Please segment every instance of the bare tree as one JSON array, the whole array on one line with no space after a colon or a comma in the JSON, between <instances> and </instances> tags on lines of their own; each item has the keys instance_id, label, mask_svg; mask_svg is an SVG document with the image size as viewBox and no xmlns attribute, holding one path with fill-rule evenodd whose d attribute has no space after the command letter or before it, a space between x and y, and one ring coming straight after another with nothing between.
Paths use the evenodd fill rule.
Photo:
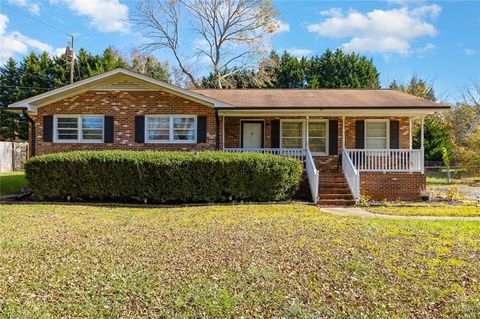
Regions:
<instances>
[{"instance_id":1,"label":"bare tree","mask_svg":"<svg viewBox=\"0 0 480 319\"><path fill-rule=\"evenodd\" d=\"M265 52L269 45L268 35L275 32L280 25L276 19L277 14L271 5L269 0L142 0L139 4L135 15L132 19L135 24L144 31L146 37L151 41L143 47L148 50L168 49L175 59L179 68L188 78L194 86L199 86L192 67L199 59L210 64L218 88L222 87L222 79L232 75L230 72L221 72L232 66L236 67L231 70L241 70L249 66L254 55ZM194 45L180 38L187 32L186 25L199 37ZM190 56L184 56L186 51L194 53Z\"/></svg>"},{"instance_id":2,"label":"bare tree","mask_svg":"<svg viewBox=\"0 0 480 319\"><path fill-rule=\"evenodd\" d=\"M475 130L478 125L480 125L480 83L476 82L474 82L472 86L468 89L467 90L463 97L464 97L465 104L470 105L474 107L476 111L476 117L472 122L465 136L469 136Z\"/></svg>"}]
</instances>

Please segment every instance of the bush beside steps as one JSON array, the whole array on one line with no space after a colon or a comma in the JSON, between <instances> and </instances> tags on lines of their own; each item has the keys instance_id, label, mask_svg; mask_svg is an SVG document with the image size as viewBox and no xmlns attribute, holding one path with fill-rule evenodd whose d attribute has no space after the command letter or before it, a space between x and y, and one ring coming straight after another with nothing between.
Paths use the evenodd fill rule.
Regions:
<instances>
[{"instance_id":1,"label":"bush beside steps","mask_svg":"<svg viewBox=\"0 0 480 319\"><path fill-rule=\"evenodd\" d=\"M299 160L268 154L211 152L197 152L122 151L117 151L81 151L49 154L35 157L27 161L25 165L26 178L36 197L41 200L104 201L130 202L171 203L204 202L204 203L238 201L278 201L291 199L299 186L304 165Z\"/></svg>"}]
</instances>

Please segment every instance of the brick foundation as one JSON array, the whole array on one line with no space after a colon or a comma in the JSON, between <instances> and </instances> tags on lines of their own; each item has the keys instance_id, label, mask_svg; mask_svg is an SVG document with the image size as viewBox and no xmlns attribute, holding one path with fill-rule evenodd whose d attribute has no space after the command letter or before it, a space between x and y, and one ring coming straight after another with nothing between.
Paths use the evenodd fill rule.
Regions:
<instances>
[{"instance_id":1,"label":"brick foundation","mask_svg":"<svg viewBox=\"0 0 480 319\"><path fill-rule=\"evenodd\" d=\"M383 200L385 199L391 201L401 200L408 201L415 201L420 200L420 193L422 188L425 188L426 184L426 178L424 174L418 173L373 173L361 172L360 175L361 182L360 193L372 200Z\"/></svg>"}]
</instances>

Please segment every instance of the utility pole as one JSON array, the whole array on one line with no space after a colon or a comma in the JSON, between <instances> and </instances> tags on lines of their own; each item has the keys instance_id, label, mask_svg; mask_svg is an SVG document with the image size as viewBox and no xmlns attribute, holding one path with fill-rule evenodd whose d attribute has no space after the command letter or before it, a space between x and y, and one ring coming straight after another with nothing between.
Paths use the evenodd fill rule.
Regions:
<instances>
[{"instance_id":1,"label":"utility pole","mask_svg":"<svg viewBox=\"0 0 480 319\"><path fill-rule=\"evenodd\" d=\"M74 53L74 37L73 33L70 35L71 39L70 55L71 60L70 67L70 83L71 85L74 81L74 58L75 60Z\"/></svg>"}]
</instances>

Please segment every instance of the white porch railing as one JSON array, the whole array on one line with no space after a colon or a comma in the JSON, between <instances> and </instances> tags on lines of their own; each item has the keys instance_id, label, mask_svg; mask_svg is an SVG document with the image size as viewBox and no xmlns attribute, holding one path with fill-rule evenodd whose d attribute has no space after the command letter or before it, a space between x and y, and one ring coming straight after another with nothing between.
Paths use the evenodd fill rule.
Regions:
<instances>
[{"instance_id":1,"label":"white porch railing","mask_svg":"<svg viewBox=\"0 0 480 319\"><path fill-rule=\"evenodd\" d=\"M357 203L360 197L360 173L353 163L347 150L343 148L342 151L342 169L344 173L345 178L349 187L354 198Z\"/></svg>"},{"instance_id":2,"label":"white porch railing","mask_svg":"<svg viewBox=\"0 0 480 319\"><path fill-rule=\"evenodd\" d=\"M319 171L316 167L311 153L309 149L307 147L306 152L305 167L307 174L311 193L313 204L317 204L319 188L319 180L320 176Z\"/></svg>"},{"instance_id":3,"label":"white porch railing","mask_svg":"<svg viewBox=\"0 0 480 319\"><path fill-rule=\"evenodd\" d=\"M357 170L361 172L422 172L423 174L424 169L423 154L421 149L345 149L346 152Z\"/></svg>"},{"instance_id":4,"label":"white porch railing","mask_svg":"<svg viewBox=\"0 0 480 319\"><path fill-rule=\"evenodd\" d=\"M226 152L230 152L239 153L244 152L265 153L277 155L280 155L289 157L293 157L303 161L305 159L306 151L303 149L298 149L270 148L224 148L225 153Z\"/></svg>"}]
</instances>

